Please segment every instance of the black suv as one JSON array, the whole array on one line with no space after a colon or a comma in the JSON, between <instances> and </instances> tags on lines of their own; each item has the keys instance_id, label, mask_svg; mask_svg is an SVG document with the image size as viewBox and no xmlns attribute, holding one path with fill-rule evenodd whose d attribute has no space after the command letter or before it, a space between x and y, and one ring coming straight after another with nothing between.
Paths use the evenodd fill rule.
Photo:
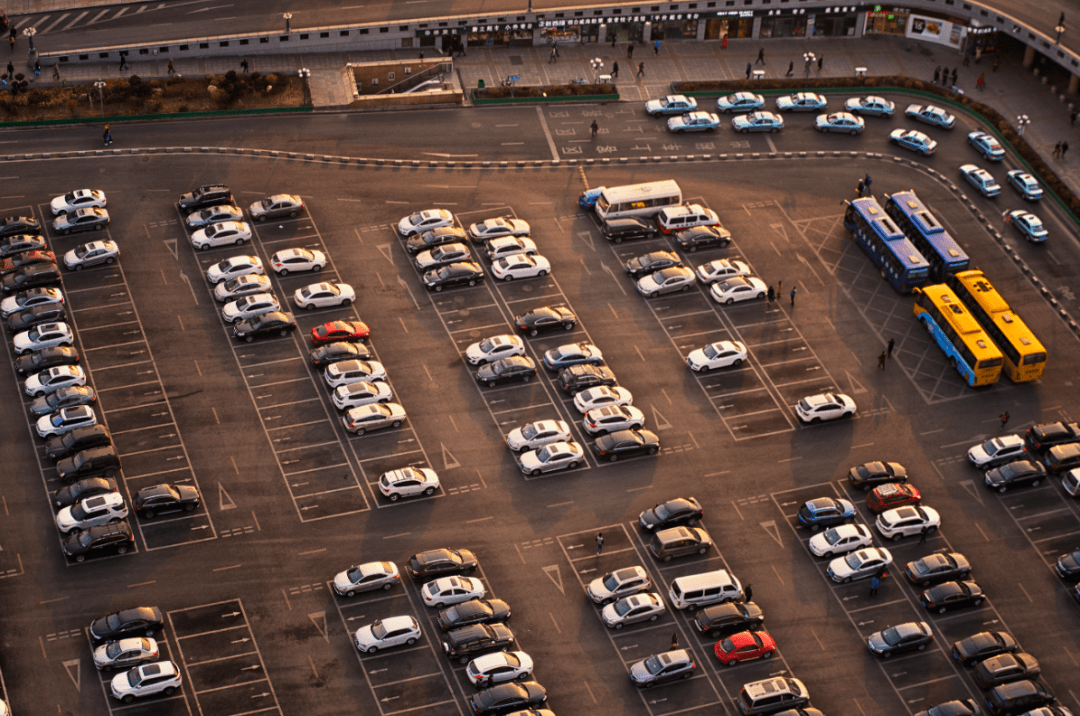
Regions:
<instances>
[{"instance_id":1,"label":"black suv","mask_svg":"<svg viewBox=\"0 0 1080 716\"><path fill-rule=\"evenodd\" d=\"M157 607L136 607L131 609L121 610L95 620L90 624L89 633L94 644L98 645L108 640L118 640L122 638L134 636L152 636L163 628L164 623L161 612Z\"/></svg>"},{"instance_id":2,"label":"black suv","mask_svg":"<svg viewBox=\"0 0 1080 716\"><path fill-rule=\"evenodd\" d=\"M692 253L701 248L707 248L717 246L722 248L728 246L731 241L731 233L721 226L698 226L677 232L675 240L678 247Z\"/></svg>"},{"instance_id":3,"label":"black suv","mask_svg":"<svg viewBox=\"0 0 1080 716\"><path fill-rule=\"evenodd\" d=\"M603 223L601 231L607 240L617 244L624 241L653 238L658 235L659 231L655 224L638 218L629 217L608 220Z\"/></svg>"},{"instance_id":4,"label":"black suv","mask_svg":"<svg viewBox=\"0 0 1080 716\"><path fill-rule=\"evenodd\" d=\"M102 425L91 425L77 428L65 434L51 437L45 442L45 450L46 456L55 461L64 458L81 451L111 444L111 438L108 428Z\"/></svg>"},{"instance_id":5,"label":"black suv","mask_svg":"<svg viewBox=\"0 0 1080 716\"><path fill-rule=\"evenodd\" d=\"M452 659L458 659L460 663L466 663L476 656L487 652L504 649L513 645L515 640L514 636L510 629L501 623L493 624L479 624L453 629L442 636L442 647L447 656Z\"/></svg>"},{"instance_id":6,"label":"black suv","mask_svg":"<svg viewBox=\"0 0 1080 716\"><path fill-rule=\"evenodd\" d=\"M1025 437L1026 448L1031 452L1041 455L1054 446L1065 443L1080 441L1080 424L1072 423L1055 422L1046 424L1035 425L1027 430Z\"/></svg>"},{"instance_id":7,"label":"black suv","mask_svg":"<svg viewBox=\"0 0 1080 716\"><path fill-rule=\"evenodd\" d=\"M1050 689L1039 681L1029 680L1023 680L1000 685L991 690L987 697L987 704L990 712L996 716L1025 712L1054 703L1057 699Z\"/></svg>"},{"instance_id":8,"label":"black suv","mask_svg":"<svg viewBox=\"0 0 1080 716\"><path fill-rule=\"evenodd\" d=\"M191 192L182 194L177 202L177 207L183 211L188 212L217 205L232 203L233 197L229 188L224 185L204 185Z\"/></svg>"},{"instance_id":9,"label":"black suv","mask_svg":"<svg viewBox=\"0 0 1080 716\"><path fill-rule=\"evenodd\" d=\"M40 224L34 217L10 216L0 220L0 237L9 236L19 234L40 234Z\"/></svg>"},{"instance_id":10,"label":"black suv","mask_svg":"<svg viewBox=\"0 0 1080 716\"><path fill-rule=\"evenodd\" d=\"M413 579L426 581L446 576L471 574L477 569L478 563L474 554L468 550L437 549L419 553L409 558L408 565L408 570Z\"/></svg>"},{"instance_id":11,"label":"black suv","mask_svg":"<svg viewBox=\"0 0 1080 716\"><path fill-rule=\"evenodd\" d=\"M38 305L24 309L10 315L7 320L7 327L10 332L17 333L42 323L60 321L64 321L66 316L64 304L60 303Z\"/></svg>"},{"instance_id":12,"label":"black suv","mask_svg":"<svg viewBox=\"0 0 1080 716\"><path fill-rule=\"evenodd\" d=\"M56 466L58 478L67 481L72 481L83 478L97 476L111 477L121 469L120 459L114 447L109 445L83 450L70 457L60 460Z\"/></svg>"},{"instance_id":13,"label":"black suv","mask_svg":"<svg viewBox=\"0 0 1080 716\"><path fill-rule=\"evenodd\" d=\"M64 538L62 547L66 556L73 559L77 562L84 562L87 557L106 552L120 554L125 554L135 545L130 525L125 521L120 522L93 526L87 529L79 529Z\"/></svg>"},{"instance_id":14,"label":"black suv","mask_svg":"<svg viewBox=\"0 0 1080 716\"><path fill-rule=\"evenodd\" d=\"M80 480L55 492L53 498L54 505L58 508L70 506L83 499L111 492L118 492L116 480L106 478L94 477Z\"/></svg>"},{"instance_id":15,"label":"black suv","mask_svg":"<svg viewBox=\"0 0 1080 716\"><path fill-rule=\"evenodd\" d=\"M151 519L156 515L182 511L190 513L195 511L201 503L201 497L196 487L188 485L177 485L168 483L145 487L139 490L134 499L134 509L142 518Z\"/></svg>"},{"instance_id":16,"label":"black suv","mask_svg":"<svg viewBox=\"0 0 1080 716\"><path fill-rule=\"evenodd\" d=\"M3 291L7 293L43 286L50 286L58 283L61 279L58 267L53 264L32 264L24 267L13 273L3 277L2 284Z\"/></svg>"},{"instance_id":17,"label":"black suv","mask_svg":"<svg viewBox=\"0 0 1080 716\"><path fill-rule=\"evenodd\" d=\"M437 619L439 625L445 632L457 628L484 623L503 622L511 616L511 610L505 601L498 599L473 599L441 610L438 614Z\"/></svg>"},{"instance_id":18,"label":"black suv","mask_svg":"<svg viewBox=\"0 0 1080 716\"><path fill-rule=\"evenodd\" d=\"M559 375L559 386L566 393L573 395L590 388L600 386L615 386L617 382L614 374L608 366L583 364L564 368Z\"/></svg>"},{"instance_id":19,"label":"black suv","mask_svg":"<svg viewBox=\"0 0 1080 716\"><path fill-rule=\"evenodd\" d=\"M79 354L73 347L63 346L45 348L15 358L15 368L20 374L35 373L60 365L73 365L79 363Z\"/></svg>"},{"instance_id":20,"label":"black suv","mask_svg":"<svg viewBox=\"0 0 1080 716\"><path fill-rule=\"evenodd\" d=\"M760 628L764 622L763 611L753 602L727 602L720 604L709 606L697 612L692 624L697 631L708 636L716 634L729 634L742 631Z\"/></svg>"}]
</instances>

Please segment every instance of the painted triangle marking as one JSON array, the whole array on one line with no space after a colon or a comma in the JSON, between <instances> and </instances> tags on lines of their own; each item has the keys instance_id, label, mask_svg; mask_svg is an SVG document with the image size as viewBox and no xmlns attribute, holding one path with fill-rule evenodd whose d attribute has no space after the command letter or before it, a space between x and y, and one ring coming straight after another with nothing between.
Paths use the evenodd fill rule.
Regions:
<instances>
[{"instance_id":1,"label":"painted triangle marking","mask_svg":"<svg viewBox=\"0 0 1080 716\"><path fill-rule=\"evenodd\" d=\"M460 467L461 465L453 456L444 444L440 443L442 450L442 454L446 470L452 469Z\"/></svg>"},{"instance_id":2,"label":"painted triangle marking","mask_svg":"<svg viewBox=\"0 0 1080 716\"><path fill-rule=\"evenodd\" d=\"M845 371L851 387L851 393L856 394L865 393L869 391L852 375L850 371Z\"/></svg>"},{"instance_id":3,"label":"painted triangle marking","mask_svg":"<svg viewBox=\"0 0 1080 716\"><path fill-rule=\"evenodd\" d=\"M779 223L770 225L770 227L784 238L785 242L786 241L790 240L786 232L786 227L782 224Z\"/></svg>"},{"instance_id":4,"label":"painted triangle marking","mask_svg":"<svg viewBox=\"0 0 1080 716\"><path fill-rule=\"evenodd\" d=\"M228 494L222 484L219 482L219 491L220 511L235 509L238 507Z\"/></svg>"},{"instance_id":5,"label":"painted triangle marking","mask_svg":"<svg viewBox=\"0 0 1080 716\"><path fill-rule=\"evenodd\" d=\"M578 238L588 244L591 249L596 250L595 248L594 239L590 231L586 231L582 232L577 233Z\"/></svg>"},{"instance_id":6,"label":"painted triangle marking","mask_svg":"<svg viewBox=\"0 0 1080 716\"><path fill-rule=\"evenodd\" d=\"M982 494L985 488L980 489L980 485L973 480L968 480L961 483L964 488L981 504L984 504Z\"/></svg>"},{"instance_id":7,"label":"painted triangle marking","mask_svg":"<svg viewBox=\"0 0 1080 716\"><path fill-rule=\"evenodd\" d=\"M80 690L81 674L81 659L64 661L63 664L69 676L75 685L77 690ZM74 672L72 669L74 666Z\"/></svg>"},{"instance_id":8,"label":"painted triangle marking","mask_svg":"<svg viewBox=\"0 0 1080 716\"><path fill-rule=\"evenodd\" d=\"M550 566L546 566L542 568L543 570L555 585L559 589L561 593L565 595L565 591L561 576L559 565L552 565Z\"/></svg>"},{"instance_id":9,"label":"painted triangle marking","mask_svg":"<svg viewBox=\"0 0 1080 716\"><path fill-rule=\"evenodd\" d=\"M653 405L652 409L657 430L669 429L673 426L667 421Z\"/></svg>"},{"instance_id":10,"label":"painted triangle marking","mask_svg":"<svg viewBox=\"0 0 1080 716\"><path fill-rule=\"evenodd\" d=\"M177 240L173 239L167 239L163 241L174 257L174 259L178 259L177 244Z\"/></svg>"},{"instance_id":11,"label":"painted triangle marking","mask_svg":"<svg viewBox=\"0 0 1080 716\"><path fill-rule=\"evenodd\" d=\"M382 244L377 246L378 249L382 254L387 261L393 266L393 262L391 252L391 246L388 244Z\"/></svg>"},{"instance_id":12,"label":"painted triangle marking","mask_svg":"<svg viewBox=\"0 0 1080 716\"><path fill-rule=\"evenodd\" d=\"M328 630L327 631L326 615L325 611L309 613L308 617L324 639L329 643Z\"/></svg>"},{"instance_id":13,"label":"painted triangle marking","mask_svg":"<svg viewBox=\"0 0 1080 716\"><path fill-rule=\"evenodd\" d=\"M768 521L764 521L759 523L762 528L782 547L784 546L776 523L773 519Z\"/></svg>"}]
</instances>

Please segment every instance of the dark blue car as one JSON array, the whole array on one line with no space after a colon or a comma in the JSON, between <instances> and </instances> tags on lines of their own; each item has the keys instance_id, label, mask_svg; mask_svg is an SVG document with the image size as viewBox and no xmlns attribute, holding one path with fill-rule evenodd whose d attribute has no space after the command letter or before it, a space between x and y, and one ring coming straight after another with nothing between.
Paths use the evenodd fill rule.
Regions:
<instances>
[{"instance_id":1,"label":"dark blue car","mask_svg":"<svg viewBox=\"0 0 1080 716\"><path fill-rule=\"evenodd\" d=\"M846 500L823 497L807 501L799 510L798 515L799 522L813 531L851 521L856 513L853 504Z\"/></svg>"}]
</instances>

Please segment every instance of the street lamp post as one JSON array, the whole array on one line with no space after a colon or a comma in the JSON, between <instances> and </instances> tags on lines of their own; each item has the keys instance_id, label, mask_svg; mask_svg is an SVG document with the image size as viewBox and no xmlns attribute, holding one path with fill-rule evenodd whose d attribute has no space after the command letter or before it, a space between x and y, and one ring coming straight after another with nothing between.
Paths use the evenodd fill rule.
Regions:
<instances>
[{"instance_id":1,"label":"street lamp post","mask_svg":"<svg viewBox=\"0 0 1080 716\"><path fill-rule=\"evenodd\" d=\"M101 107L101 116L104 116L103 101L103 90L106 85L104 81L99 80L94 83L94 85L99 91L99 103Z\"/></svg>"},{"instance_id":2,"label":"street lamp post","mask_svg":"<svg viewBox=\"0 0 1080 716\"><path fill-rule=\"evenodd\" d=\"M292 13L287 12L282 16L285 20L286 24L286 33L291 33L291 23Z\"/></svg>"},{"instance_id":3,"label":"street lamp post","mask_svg":"<svg viewBox=\"0 0 1080 716\"><path fill-rule=\"evenodd\" d=\"M1056 35L1055 44L1060 44L1060 39L1065 30L1064 24L1060 24L1055 27Z\"/></svg>"},{"instance_id":4,"label":"street lamp post","mask_svg":"<svg viewBox=\"0 0 1080 716\"><path fill-rule=\"evenodd\" d=\"M24 37L27 37L29 46L29 51L32 55L35 51L33 38L36 34L36 28L32 27L28 27L23 30Z\"/></svg>"},{"instance_id":5,"label":"street lamp post","mask_svg":"<svg viewBox=\"0 0 1080 716\"><path fill-rule=\"evenodd\" d=\"M604 64L602 58L595 58L589 61L594 73L594 83L592 84L597 84L598 82L599 71L603 68Z\"/></svg>"},{"instance_id":6,"label":"street lamp post","mask_svg":"<svg viewBox=\"0 0 1080 716\"><path fill-rule=\"evenodd\" d=\"M1031 121L1027 114L1023 115L1017 115L1018 134L1023 137L1025 128Z\"/></svg>"},{"instance_id":7,"label":"street lamp post","mask_svg":"<svg viewBox=\"0 0 1080 716\"><path fill-rule=\"evenodd\" d=\"M804 52L805 76L806 85L808 88L809 76L812 65L816 59L814 52Z\"/></svg>"}]
</instances>

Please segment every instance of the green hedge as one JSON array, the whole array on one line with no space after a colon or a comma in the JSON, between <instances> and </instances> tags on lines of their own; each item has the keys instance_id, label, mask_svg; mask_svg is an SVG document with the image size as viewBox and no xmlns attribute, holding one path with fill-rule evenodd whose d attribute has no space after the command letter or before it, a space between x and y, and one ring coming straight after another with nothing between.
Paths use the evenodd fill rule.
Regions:
<instances>
[{"instance_id":1,"label":"green hedge","mask_svg":"<svg viewBox=\"0 0 1080 716\"><path fill-rule=\"evenodd\" d=\"M313 106L303 106L299 107L261 108L230 110L219 110L177 113L169 113L100 117L70 118L46 120L34 120L15 122L0 122L0 127L23 127L80 124L91 124L114 123L124 121L170 119L183 119L195 117L223 117L239 115L309 112L313 111Z\"/></svg>"}]
</instances>

